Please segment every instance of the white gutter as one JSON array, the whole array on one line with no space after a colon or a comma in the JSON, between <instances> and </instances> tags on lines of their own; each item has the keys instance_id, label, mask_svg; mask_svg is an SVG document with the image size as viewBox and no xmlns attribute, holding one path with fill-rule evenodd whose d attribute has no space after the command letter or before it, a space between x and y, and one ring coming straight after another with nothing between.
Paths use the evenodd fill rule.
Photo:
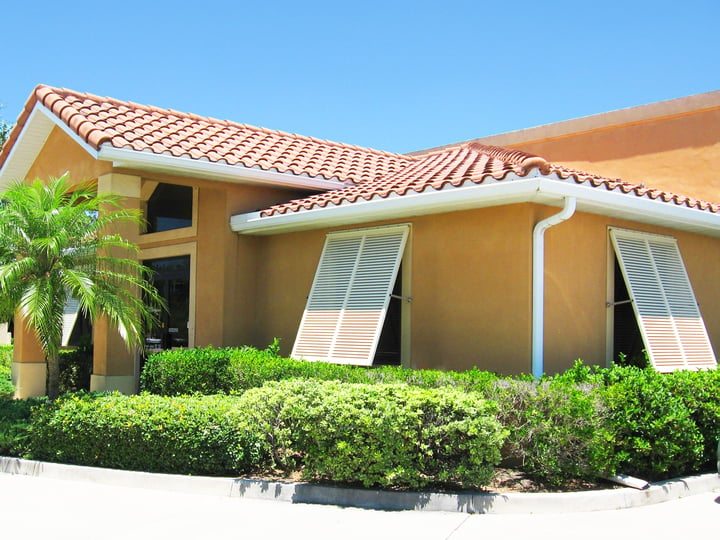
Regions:
<instances>
[{"instance_id":1,"label":"white gutter","mask_svg":"<svg viewBox=\"0 0 720 540\"><path fill-rule=\"evenodd\" d=\"M469 183L465 186L439 190L426 189L423 193L411 193L401 196L378 197L370 200L280 214L264 217L258 212L235 215L230 220L231 229L241 234L258 235L272 234L348 225L468 209L527 202L552 205L558 205L558 201L568 197L577 198L577 210L607 216L713 236L720 237L720 215L710 212L623 193L618 190L609 191L603 187L593 187L576 183L572 180L560 180L553 176L534 175L522 178L508 177L500 181L487 180L481 184Z\"/></svg>"},{"instance_id":2,"label":"white gutter","mask_svg":"<svg viewBox=\"0 0 720 540\"><path fill-rule=\"evenodd\" d=\"M543 375L544 369L544 269L544 234L546 230L572 217L576 208L576 197L565 197L563 210L537 223L533 231L532 258L532 373L536 380Z\"/></svg>"}]
</instances>

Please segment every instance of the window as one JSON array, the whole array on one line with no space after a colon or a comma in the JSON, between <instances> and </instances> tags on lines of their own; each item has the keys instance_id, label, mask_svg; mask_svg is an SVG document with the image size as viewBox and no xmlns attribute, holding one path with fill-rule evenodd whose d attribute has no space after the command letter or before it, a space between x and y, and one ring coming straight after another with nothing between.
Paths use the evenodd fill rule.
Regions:
<instances>
[{"instance_id":1,"label":"window","mask_svg":"<svg viewBox=\"0 0 720 540\"><path fill-rule=\"evenodd\" d=\"M667 372L684 369L716 368L716 360L690 283L675 238L611 228L610 233L617 259L650 362L658 371Z\"/></svg>"},{"instance_id":2,"label":"window","mask_svg":"<svg viewBox=\"0 0 720 540\"><path fill-rule=\"evenodd\" d=\"M372 365L397 276L409 229L408 225L403 225L328 234L299 329L292 354L294 358L360 365Z\"/></svg>"},{"instance_id":3,"label":"window","mask_svg":"<svg viewBox=\"0 0 720 540\"><path fill-rule=\"evenodd\" d=\"M159 183L154 189L147 202L146 216L147 224L146 233L154 233L184 228L192 226L193 212L193 187Z\"/></svg>"}]
</instances>

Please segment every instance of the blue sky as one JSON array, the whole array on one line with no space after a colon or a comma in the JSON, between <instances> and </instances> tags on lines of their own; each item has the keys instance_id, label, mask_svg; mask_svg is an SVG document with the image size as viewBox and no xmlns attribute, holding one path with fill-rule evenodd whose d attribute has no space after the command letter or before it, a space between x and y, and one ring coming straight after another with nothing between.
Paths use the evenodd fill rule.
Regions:
<instances>
[{"instance_id":1,"label":"blue sky","mask_svg":"<svg viewBox=\"0 0 720 540\"><path fill-rule=\"evenodd\" d=\"M622 108L720 89L720 4L717 0L655 1L531 1L499 2L471 1L255 2L77 1L71 2L10 2L2 8L3 55L0 65L0 119L14 121L35 84L40 83L390 151L406 152Z\"/></svg>"}]
</instances>

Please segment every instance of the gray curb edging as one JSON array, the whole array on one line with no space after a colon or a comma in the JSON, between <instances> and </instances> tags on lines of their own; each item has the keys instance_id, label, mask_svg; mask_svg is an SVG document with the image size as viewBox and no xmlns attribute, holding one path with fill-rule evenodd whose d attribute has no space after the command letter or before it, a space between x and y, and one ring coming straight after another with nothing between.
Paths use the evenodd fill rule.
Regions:
<instances>
[{"instance_id":1,"label":"gray curb edging","mask_svg":"<svg viewBox=\"0 0 720 540\"><path fill-rule=\"evenodd\" d=\"M398 492L366 489L344 488L314 484L233 478L198 477L108 469L25 460L17 458L0 457L0 473L79 481L86 481L120 486L186 492L198 494L271 500L295 503L322 504L384 510L414 510L496 514L523 513L558 513L614 510L664 502L669 500L720 489L720 475L714 473L675 479L657 483L642 491L631 488L625 488L569 493L513 493L502 494L468 493Z\"/></svg>"}]
</instances>

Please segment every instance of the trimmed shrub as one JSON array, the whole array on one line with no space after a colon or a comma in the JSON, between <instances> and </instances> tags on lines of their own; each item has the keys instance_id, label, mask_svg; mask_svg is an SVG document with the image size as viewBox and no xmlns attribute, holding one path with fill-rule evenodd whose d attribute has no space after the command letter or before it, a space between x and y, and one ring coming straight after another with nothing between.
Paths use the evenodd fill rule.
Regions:
<instances>
[{"instance_id":1,"label":"trimmed shrub","mask_svg":"<svg viewBox=\"0 0 720 540\"><path fill-rule=\"evenodd\" d=\"M207 394L228 393L236 386L234 376L230 368L230 349L204 348L167 350L152 355L147 359L141 375L141 388L152 393L167 396L190 394Z\"/></svg>"},{"instance_id":2,"label":"trimmed shrub","mask_svg":"<svg viewBox=\"0 0 720 540\"><path fill-rule=\"evenodd\" d=\"M499 403L500 408L499 419L510 433L502 454L507 463L518 467L534 478L550 485L561 485L571 480L582 479L590 480L613 471L615 467L610 442L612 438L608 428L607 411L595 386L566 379L549 379L538 382L506 379L497 382L488 395Z\"/></svg>"},{"instance_id":3,"label":"trimmed shrub","mask_svg":"<svg viewBox=\"0 0 720 540\"><path fill-rule=\"evenodd\" d=\"M615 367L599 371L604 377L603 399L609 410L610 429L613 435L612 444L618 471L652 480L669 478L698 471L703 459L703 438L688 409L681 398L671 392L667 383L667 376L650 369L641 369L633 367Z\"/></svg>"},{"instance_id":4,"label":"trimmed shrub","mask_svg":"<svg viewBox=\"0 0 720 540\"><path fill-rule=\"evenodd\" d=\"M680 399L703 438L703 448L702 467L708 469L715 468L717 459L718 443L720 439L720 369L695 372L687 371L679 371L665 375L663 379L672 395Z\"/></svg>"},{"instance_id":5,"label":"trimmed shrub","mask_svg":"<svg viewBox=\"0 0 720 540\"><path fill-rule=\"evenodd\" d=\"M161 395L241 393L250 388L260 387L267 382L295 379L331 380L353 383L402 383L425 388L434 388L448 386L469 390L484 391L499 377L491 373L474 369L459 373L450 371L430 370L417 370L394 366L384 366L373 368L296 360L276 356L271 345L267 350L260 350L250 347L219 349L210 348L170 350L152 355L146 363L141 376L142 390Z\"/></svg>"},{"instance_id":6,"label":"trimmed shrub","mask_svg":"<svg viewBox=\"0 0 720 540\"><path fill-rule=\"evenodd\" d=\"M264 451L274 465L286 471L301 471L304 478L361 484L365 486L419 488L427 485L448 483L476 487L486 484L492 476L494 465L500 461L500 447L506 434L495 418L496 406L477 395L447 388L428 390L397 384L367 385L297 379L267 384L261 388L248 390L240 399L247 428L264 439Z\"/></svg>"},{"instance_id":7,"label":"trimmed shrub","mask_svg":"<svg viewBox=\"0 0 720 540\"><path fill-rule=\"evenodd\" d=\"M29 440L30 453L33 458L56 462L154 472L212 475L235 475L248 471L257 459L259 443L255 438L238 428L239 421L235 398L218 396L169 398L147 395L134 396L85 394L71 394L33 410L32 423Z\"/></svg>"}]
</instances>

